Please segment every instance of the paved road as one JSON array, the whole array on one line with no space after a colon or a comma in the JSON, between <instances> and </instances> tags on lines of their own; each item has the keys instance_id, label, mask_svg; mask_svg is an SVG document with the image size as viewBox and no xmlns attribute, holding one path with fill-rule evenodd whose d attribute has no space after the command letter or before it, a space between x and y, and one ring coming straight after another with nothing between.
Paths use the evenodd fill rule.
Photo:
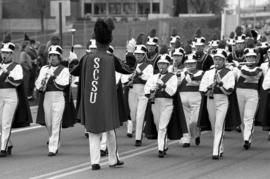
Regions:
<instances>
[{"instance_id":1,"label":"paved road","mask_svg":"<svg viewBox=\"0 0 270 179\"><path fill-rule=\"evenodd\" d=\"M125 163L124 168L113 169L109 168L107 162L107 158L102 159L102 169L98 171L94 171L90 170L88 141L84 136L82 126L78 124L75 127L63 130L61 139L62 143L59 153L56 157L47 157L48 153L46 143L48 135L45 127L38 127L34 129L14 132L12 136L12 140L14 145L13 155L6 158L0 158L0 178L6 179L13 178L19 179L30 178L68 178L72 179L95 178L147 178L195 178L269 178L270 174L270 143L267 139L267 133L263 132L260 128L256 128L254 136L254 141L250 150L246 151L242 148L243 143L240 134L236 132L227 133L224 140L225 144L225 152L222 160L216 161L211 160L212 141L212 137L210 132L203 134L200 147L193 144L190 148L182 148L177 141L170 141L168 154L165 158L161 159L157 157L156 141L146 140L143 141L143 146L139 147L134 147L134 139L127 138L125 135L125 128L121 127L117 132L120 152L120 157ZM32 114L35 115L35 109Z\"/></svg>"}]
</instances>

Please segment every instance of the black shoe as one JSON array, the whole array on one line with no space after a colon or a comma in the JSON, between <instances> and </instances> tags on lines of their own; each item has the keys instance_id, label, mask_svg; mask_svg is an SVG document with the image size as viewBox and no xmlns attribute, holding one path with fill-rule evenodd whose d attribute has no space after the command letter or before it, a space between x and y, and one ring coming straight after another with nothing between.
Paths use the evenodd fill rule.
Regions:
<instances>
[{"instance_id":1,"label":"black shoe","mask_svg":"<svg viewBox=\"0 0 270 179\"><path fill-rule=\"evenodd\" d=\"M165 152L163 151L159 151L158 154L159 159L160 158L164 158L165 154Z\"/></svg>"},{"instance_id":2,"label":"black shoe","mask_svg":"<svg viewBox=\"0 0 270 179\"><path fill-rule=\"evenodd\" d=\"M12 153L12 150L13 146L8 146L7 153L9 155L13 154Z\"/></svg>"},{"instance_id":3,"label":"black shoe","mask_svg":"<svg viewBox=\"0 0 270 179\"><path fill-rule=\"evenodd\" d=\"M51 156L56 156L57 151L56 153L50 152L49 151L48 156L53 157Z\"/></svg>"},{"instance_id":4,"label":"black shoe","mask_svg":"<svg viewBox=\"0 0 270 179\"><path fill-rule=\"evenodd\" d=\"M221 159L223 156L223 152L221 152L219 156Z\"/></svg>"},{"instance_id":5,"label":"black shoe","mask_svg":"<svg viewBox=\"0 0 270 179\"><path fill-rule=\"evenodd\" d=\"M107 149L105 150L100 150L100 153L101 157L107 156L108 154L108 150Z\"/></svg>"},{"instance_id":6,"label":"black shoe","mask_svg":"<svg viewBox=\"0 0 270 179\"><path fill-rule=\"evenodd\" d=\"M134 136L130 133L127 133L127 137L132 138Z\"/></svg>"},{"instance_id":7,"label":"black shoe","mask_svg":"<svg viewBox=\"0 0 270 179\"><path fill-rule=\"evenodd\" d=\"M89 138L89 135L86 131L85 133L85 137L88 138Z\"/></svg>"},{"instance_id":8,"label":"black shoe","mask_svg":"<svg viewBox=\"0 0 270 179\"><path fill-rule=\"evenodd\" d=\"M251 143L248 141L244 141L244 145L243 146L245 150L247 150L251 147Z\"/></svg>"},{"instance_id":9,"label":"black shoe","mask_svg":"<svg viewBox=\"0 0 270 179\"><path fill-rule=\"evenodd\" d=\"M141 146L142 145L142 141L140 140L136 140L135 142L135 146Z\"/></svg>"},{"instance_id":10,"label":"black shoe","mask_svg":"<svg viewBox=\"0 0 270 179\"><path fill-rule=\"evenodd\" d=\"M270 141L270 133L268 136L268 141Z\"/></svg>"},{"instance_id":11,"label":"black shoe","mask_svg":"<svg viewBox=\"0 0 270 179\"><path fill-rule=\"evenodd\" d=\"M167 155L168 148L167 148L165 149L164 150L164 155Z\"/></svg>"},{"instance_id":12,"label":"black shoe","mask_svg":"<svg viewBox=\"0 0 270 179\"><path fill-rule=\"evenodd\" d=\"M0 157L7 157L7 151L3 150L1 150L0 153Z\"/></svg>"},{"instance_id":13,"label":"black shoe","mask_svg":"<svg viewBox=\"0 0 270 179\"><path fill-rule=\"evenodd\" d=\"M124 165L124 162L119 160L116 161L118 162L112 165L109 165L109 167L116 168L121 166Z\"/></svg>"},{"instance_id":14,"label":"black shoe","mask_svg":"<svg viewBox=\"0 0 270 179\"><path fill-rule=\"evenodd\" d=\"M219 160L219 156L217 155L213 155L212 158L214 160Z\"/></svg>"},{"instance_id":15,"label":"black shoe","mask_svg":"<svg viewBox=\"0 0 270 179\"><path fill-rule=\"evenodd\" d=\"M184 143L182 147L185 148L186 148L190 147L190 143Z\"/></svg>"},{"instance_id":16,"label":"black shoe","mask_svg":"<svg viewBox=\"0 0 270 179\"><path fill-rule=\"evenodd\" d=\"M200 137L196 137L195 139L195 143L197 146L200 145Z\"/></svg>"},{"instance_id":17,"label":"black shoe","mask_svg":"<svg viewBox=\"0 0 270 179\"><path fill-rule=\"evenodd\" d=\"M235 130L240 133L241 133L241 127L239 125L238 128L237 126Z\"/></svg>"},{"instance_id":18,"label":"black shoe","mask_svg":"<svg viewBox=\"0 0 270 179\"><path fill-rule=\"evenodd\" d=\"M92 166L92 170L99 170L101 168L99 164L93 164Z\"/></svg>"}]
</instances>

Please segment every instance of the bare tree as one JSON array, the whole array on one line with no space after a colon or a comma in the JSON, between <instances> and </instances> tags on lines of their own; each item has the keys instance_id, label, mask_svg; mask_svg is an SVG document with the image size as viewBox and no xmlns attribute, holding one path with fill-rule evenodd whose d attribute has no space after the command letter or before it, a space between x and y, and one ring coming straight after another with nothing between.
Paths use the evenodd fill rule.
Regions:
<instances>
[{"instance_id":1,"label":"bare tree","mask_svg":"<svg viewBox=\"0 0 270 179\"><path fill-rule=\"evenodd\" d=\"M224 7L226 7L226 0L189 0L190 4L194 9L197 13L207 13L211 12L217 14L219 14Z\"/></svg>"},{"instance_id":2,"label":"bare tree","mask_svg":"<svg viewBox=\"0 0 270 179\"><path fill-rule=\"evenodd\" d=\"M174 0L174 8L175 6L174 16L178 16L180 12L181 13L188 13L188 0Z\"/></svg>"}]
</instances>

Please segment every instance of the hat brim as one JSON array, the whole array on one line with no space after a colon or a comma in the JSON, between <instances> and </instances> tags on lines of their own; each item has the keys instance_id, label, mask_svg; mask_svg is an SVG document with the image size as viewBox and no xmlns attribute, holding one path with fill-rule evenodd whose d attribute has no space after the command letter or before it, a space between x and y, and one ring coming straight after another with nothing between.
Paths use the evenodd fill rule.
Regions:
<instances>
[{"instance_id":1,"label":"hat brim","mask_svg":"<svg viewBox=\"0 0 270 179\"><path fill-rule=\"evenodd\" d=\"M197 63L197 61L195 60L187 60L183 63L185 64L192 63Z\"/></svg>"},{"instance_id":2,"label":"hat brim","mask_svg":"<svg viewBox=\"0 0 270 179\"><path fill-rule=\"evenodd\" d=\"M136 50L132 53L137 54L145 54L147 52L140 50Z\"/></svg>"},{"instance_id":3,"label":"hat brim","mask_svg":"<svg viewBox=\"0 0 270 179\"><path fill-rule=\"evenodd\" d=\"M177 52L176 52L171 55L173 56L177 56L175 55L182 56L183 56L183 53Z\"/></svg>"},{"instance_id":4,"label":"hat brim","mask_svg":"<svg viewBox=\"0 0 270 179\"><path fill-rule=\"evenodd\" d=\"M216 54L212 57L216 58L214 57L220 57L224 59L225 61L226 59L226 57L224 55L220 54Z\"/></svg>"},{"instance_id":5,"label":"hat brim","mask_svg":"<svg viewBox=\"0 0 270 179\"><path fill-rule=\"evenodd\" d=\"M247 53L246 55L245 53L245 57L252 56L257 56L257 54L255 53Z\"/></svg>"},{"instance_id":6,"label":"hat brim","mask_svg":"<svg viewBox=\"0 0 270 179\"><path fill-rule=\"evenodd\" d=\"M57 51L51 51L47 54L52 55L50 54L62 55Z\"/></svg>"},{"instance_id":7,"label":"hat brim","mask_svg":"<svg viewBox=\"0 0 270 179\"><path fill-rule=\"evenodd\" d=\"M199 42L200 43L195 43L195 46L200 46L205 45L205 43Z\"/></svg>"},{"instance_id":8,"label":"hat brim","mask_svg":"<svg viewBox=\"0 0 270 179\"><path fill-rule=\"evenodd\" d=\"M151 42L147 42L146 45L156 46L157 44L158 43Z\"/></svg>"},{"instance_id":9,"label":"hat brim","mask_svg":"<svg viewBox=\"0 0 270 179\"><path fill-rule=\"evenodd\" d=\"M234 42L236 43L234 44L243 43L245 42L245 40L238 40Z\"/></svg>"},{"instance_id":10,"label":"hat brim","mask_svg":"<svg viewBox=\"0 0 270 179\"><path fill-rule=\"evenodd\" d=\"M98 46L92 45L90 45L89 48L96 49L97 47Z\"/></svg>"},{"instance_id":11,"label":"hat brim","mask_svg":"<svg viewBox=\"0 0 270 179\"><path fill-rule=\"evenodd\" d=\"M8 48L3 48L2 47L1 52L12 52L14 51Z\"/></svg>"}]
</instances>

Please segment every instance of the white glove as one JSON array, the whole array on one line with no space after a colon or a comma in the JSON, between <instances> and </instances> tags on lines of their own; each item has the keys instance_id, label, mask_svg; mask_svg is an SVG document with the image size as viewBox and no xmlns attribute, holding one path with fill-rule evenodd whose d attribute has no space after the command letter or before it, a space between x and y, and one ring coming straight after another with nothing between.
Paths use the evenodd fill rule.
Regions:
<instances>
[{"instance_id":1,"label":"white glove","mask_svg":"<svg viewBox=\"0 0 270 179\"><path fill-rule=\"evenodd\" d=\"M76 53L70 51L69 55L68 59L69 57L69 61L75 60L79 58L77 57Z\"/></svg>"},{"instance_id":2,"label":"white glove","mask_svg":"<svg viewBox=\"0 0 270 179\"><path fill-rule=\"evenodd\" d=\"M142 72L139 67L138 69L137 67L136 72L139 74L143 73Z\"/></svg>"},{"instance_id":3,"label":"white glove","mask_svg":"<svg viewBox=\"0 0 270 179\"><path fill-rule=\"evenodd\" d=\"M6 66L5 68L3 64L0 64L0 68L5 74L7 71Z\"/></svg>"},{"instance_id":4,"label":"white glove","mask_svg":"<svg viewBox=\"0 0 270 179\"><path fill-rule=\"evenodd\" d=\"M51 77L52 76L54 76L54 71L50 70L47 72L47 75Z\"/></svg>"},{"instance_id":5,"label":"white glove","mask_svg":"<svg viewBox=\"0 0 270 179\"><path fill-rule=\"evenodd\" d=\"M136 43L136 41L133 37L130 41L129 39L126 49L127 47L127 52L129 52L133 53L135 49Z\"/></svg>"},{"instance_id":6,"label":"white glove","mask_svg":"<svg viewBox=\"0 0 270 179\"><path fill-rule=\"evenodd\" d=\"M164 82L160 79L158 79L157 82L158 85L163 86L164 84Z\"/></svg>"}]
</instances>

